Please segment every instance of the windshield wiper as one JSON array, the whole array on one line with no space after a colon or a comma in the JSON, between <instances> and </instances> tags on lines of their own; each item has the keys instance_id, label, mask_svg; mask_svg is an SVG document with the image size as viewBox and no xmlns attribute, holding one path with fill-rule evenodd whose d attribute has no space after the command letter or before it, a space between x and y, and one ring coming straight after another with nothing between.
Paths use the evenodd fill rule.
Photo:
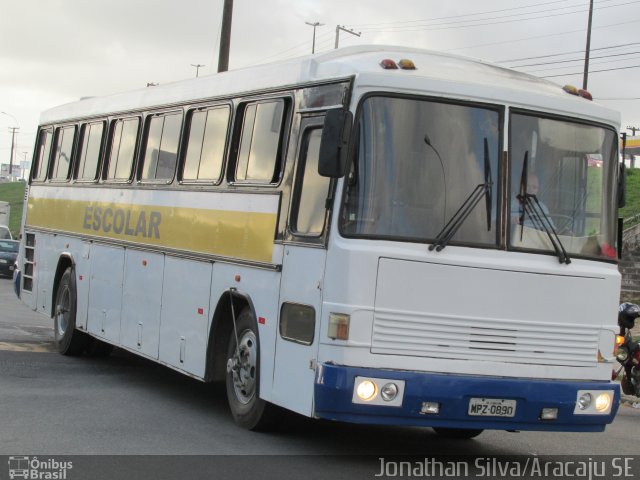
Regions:
<instances>
[{"instance_id":1,"label":"windshield wiper","mask_svg":"<svg viewBox=\"0 0 640 480\"><path fill-rule=\"evenodd\" d=\"M435 239L433 244L428 247L430 251L436 250L438 252L444 249L474 208L484 196L486 198L487 230L490 231L491 227L492 186L491 171L487 137L484 138L484 164L485 182L476 186L468 197L464 201L460 207L438 234Z\"/></svg>"},{"instance_id":2,"label":"windshield wiper","mask_svg":"<svg viewBox=\"0 0 640 480\"><path fill-rule=\"evenodd\" d=\"M558 257L560 263L570 264L571 260L566 251L551 220L542 207L536 195L527 193L528 150L524 155L523 170L521 176L520 193L516 198L520 201L522 208L522 212L520 216L520 224L521 230L520 235L522 241L523 235L525 214L530 218L535 229L544 231L548 237Z\"/></svg>"}]
</instances>

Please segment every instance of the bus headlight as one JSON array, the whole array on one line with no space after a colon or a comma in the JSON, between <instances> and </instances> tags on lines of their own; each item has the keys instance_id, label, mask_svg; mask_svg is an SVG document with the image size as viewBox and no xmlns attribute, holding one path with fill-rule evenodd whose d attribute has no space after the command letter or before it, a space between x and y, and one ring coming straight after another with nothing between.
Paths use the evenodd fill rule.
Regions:
<instances>
[{"instance_id":1,"label":"bus headlight","mask_svg":"<svg viewBox=\"0 0 640 480\"><path fill-rule=\"evenodd\" d=\"M369 405L398 407L402 406L405 385L405 381L401 380L364 377L356 376L354 384L354 389L352 397L352 403Z\"/></svg>"},{"instance_id":2,"label":"bus headlight","mask_svg":"<svg viewBox=\"0 0 640 480\"><path fill-rule=\"evenodd\" d=\"M364 379L357 385L356 389L356 393L359 399L363 401L368 402L372 400L376 397L378 390L376 384L370 380Z\"/></svg>"},{"instance_id":3,"label":"bus headlight","mask_svg":"<svg viewBox=\"0 0 640 480\"><path fill-rule=\"evenodd\" d=\"M590 393L583 393L583 394L579 396L577 403L578 408L581 410L585 410L590 406L592 401L592 397Z\"/></svg>"},{"instance_id":4,"label":"bus headlight","mask_svg":"<svg viewBox=\"0 0 640 480\"><path fill-rule=\"evenodd\" d=\"M609 390L579 390L577 393L574 415L598 415L609 414L613 404L614 392Z\"/></svg>"},{"instance_id":5,"label":"bus headlight","mask_svg":"<svg viewBox=\"0 0 640 480\"><path fill-rule=\"evenodd\" d=\"M398 393L398 386L394 383L386 383L382 388L380 393L383 400L388 401L386 402L392 401L395 399Z\"/></svg>"},{"instance_id":6,"label":"bus headlight","mask_svg":"<svg viewBox=\"0 0 640 480\"><path fill-rule=\"evenodd\" d=\"M612 400L611 396L607 393L602 393L604 394L600 394L596 397L595 404L595 409L599 412L608 412L611 407Z\"/></svg>"}]
</instances>

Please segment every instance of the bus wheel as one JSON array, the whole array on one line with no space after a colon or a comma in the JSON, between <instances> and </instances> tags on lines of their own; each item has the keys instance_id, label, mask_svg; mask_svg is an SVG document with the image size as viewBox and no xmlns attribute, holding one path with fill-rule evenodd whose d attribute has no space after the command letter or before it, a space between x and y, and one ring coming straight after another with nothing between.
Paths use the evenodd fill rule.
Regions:
<instances>
[{"instance_id":1,"label":"bus wheel","mask_svg":"<svg viewBox=\"0 0 640 480\"><path fill-rule=\"evenodd\" d=\"M479 435L483 432L483 429L458 429L454 428L432 427L435 432L440 436L451 439L470 439L475 437Z\"/></svg>"},{"instance_id":2,"label":"bus wheel","mask_svg":"<svg viewBox=\"0 0 640 480\"><path fill-rule=\"evenodd\" d=\"M70 267L66 269L60 280L57 290L55 299L54 320L54 327L55 343L59 352L65 355L78 355L83 353L88 341L88 336L82 332L76 330L76 307L77 301L76 292L75 275Z\"/></svg>"},{"instance_id":3,"label":"bus wheel","mask_svg":"<svg viewBox=\"0 0 640 480\"><path fill-rule=\"evenodd\" d=\"M267 430L275 424L275 413L276 407L259 398L259 343L256 322L253 314L249 307L245 307L236 320L236 325L238 344L236 349L236 338L233 329L228 343L227 358L226 390L229 406L235 422L240 426L252 430Z\"/></svg>"}]
</instances>

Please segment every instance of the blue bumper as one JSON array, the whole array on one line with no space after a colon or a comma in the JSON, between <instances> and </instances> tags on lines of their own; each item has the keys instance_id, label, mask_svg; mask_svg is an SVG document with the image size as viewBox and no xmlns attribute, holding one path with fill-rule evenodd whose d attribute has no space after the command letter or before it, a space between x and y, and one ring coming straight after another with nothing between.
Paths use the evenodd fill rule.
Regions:
<instances>
[{"instance_id":1,"label":"blue bumper","mask_svg":"<svg viewBox=\"0 0 640 480\"><path fill-rule=\"evenodd\" d=\"M612 422L619 407L620 393L618 385L614 382L538 380L437 374L350 367L324 364L318 370L315 387L315 415L320 418L354 423L480 429L591 432L603 431L606 425ZM401 407L392 407L357 404L352 402L354 383L356 376L401 380L405 381L404 399ZM578 390L614 390L615 396L610 415L574 415L575 404ZM516 399L516 412L513 418L469 416L467 412L470 398ZM436 415L421 414L421 408L424 401L440 402L440 413ZM540 420L542 408L558 408L557 420Z\"/></svg>"}]
</instances>

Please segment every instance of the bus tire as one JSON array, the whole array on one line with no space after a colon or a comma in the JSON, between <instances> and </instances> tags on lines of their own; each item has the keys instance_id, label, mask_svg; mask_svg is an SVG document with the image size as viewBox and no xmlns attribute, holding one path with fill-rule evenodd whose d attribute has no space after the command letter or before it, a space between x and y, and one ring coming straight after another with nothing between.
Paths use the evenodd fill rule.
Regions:
<instances>
[{"instance_id":1,"label":"bus tire","mask_svg":"<svg viewBox=\"0 0 640 480\"><path fill-rule=\"evenodd\" d=\"M260 352L258 331L254 315L249 307L245 307L238 316L236 321L239 349L236 349L236 337L233 329L229 338L227 354L226 392L230 409L234 420L237 425L250 430L265 431L273 427L276 423L277 410L275 406L265 401L259 397L259 374L260 370L259 357Z\"/></svg>"},{"instance_id":2,"label":"bus tire","mask_svg":"<svg viewBox=\"0 0 640 480\"><path fill-rule=\"evenodd\" d=\"M435 432L440 436L444 438L453 439L470 439L475 437L479 435L483 432L483 429L462 429L452 428L436 427L432 427Z\"/></svg>"},{"instance_id":3,"label":"bus tire","mask_svg":"<svg viewBox=\"0 0 640 480\"><path fill-rule=\"evenodd\" d=\"M89 338L85 333L81 332L76 329L76 312L77 300L75 276L70 266L65 271L60 280L56 291L54 311L54 332L55 342L58 352L64 355L79 355L83 353L87 345Z\"/></svg>"}]
</instances>

